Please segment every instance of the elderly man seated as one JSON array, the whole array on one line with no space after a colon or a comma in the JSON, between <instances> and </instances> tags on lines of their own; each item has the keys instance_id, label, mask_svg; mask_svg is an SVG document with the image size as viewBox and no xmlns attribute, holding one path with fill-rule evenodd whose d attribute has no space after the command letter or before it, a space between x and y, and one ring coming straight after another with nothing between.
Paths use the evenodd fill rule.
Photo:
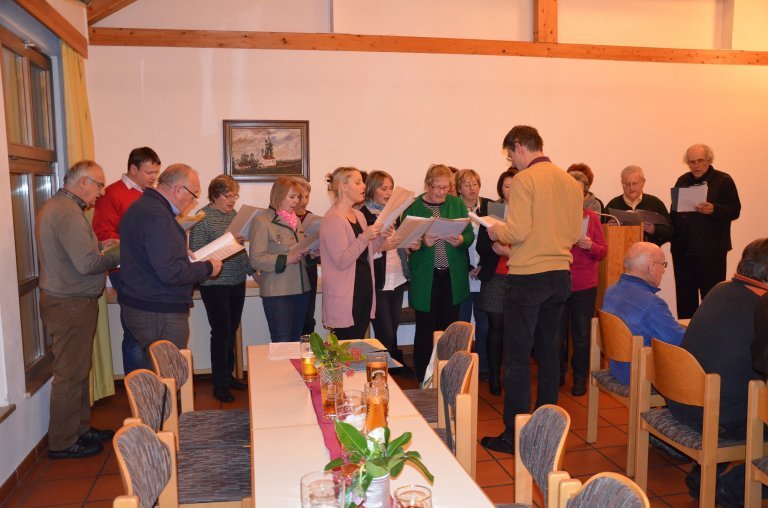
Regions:
<instances>
[{"instance_id":1,"label":"elderly man seated","mask_svg":"<svg viewBox=\"0 0 768 508\"><path fill-rule=\"evenodd\" d=\"M755 340L755 315L762 297L768 289L768 237L753 241L745 248L735 274L730 281L720 283L709 292L693 316L680 346L692 354L707 373L718 373L721 379L719 428L721 438L740 440L745 439L748 402L748 385L750 380L764 377L753 368L753 347ZM723 506L739 506L744 501L744 468L742 464L732 469L718 478L717 499ZM701 432L703 415L702 408L668 401L668 407L676 419ZM692 495L698 492L697 480L700 472L695 469L687 479Z\"/></svg>"},{"instance_id":2,"label":"elderly man seated","mask_svg":"<svg viewBox=\"0 0 768 508\"><path fill-rule=\"evenodd\" d=\"M615 209L625 211L644 210L660 214L667 220L667 224L654 224L643 222L644 240L660 246L672 239L673 231L670 216L666 207L660 199L652 195L643 193L645 181L643 169L635 165L631 165L624 168L621 173L621 182L623 190L623 194L610 200L606 206L606 210Z\"/></svg>"},{"instance_id":3,"label":"elderly man seated","mask_svg":"<svg viewBox=\"0 0 768 508\"><path fill-rule=\"evenodd\" d=\"M610 287L605 294L602 309L621 318L633 334L643 336L645 346L650 346L651 339L655 338L676 345L682 340L684 329L672 315L666 302L656 294L659 290L659 286L667 264L664 253L657 245L647 242L638 242L630 247L625 254L624 262L625 272L617 283ZM628 363L611 361L610 366L612 374L622 383L629 384L630 369Z\"/></svg>"}]
</instances>

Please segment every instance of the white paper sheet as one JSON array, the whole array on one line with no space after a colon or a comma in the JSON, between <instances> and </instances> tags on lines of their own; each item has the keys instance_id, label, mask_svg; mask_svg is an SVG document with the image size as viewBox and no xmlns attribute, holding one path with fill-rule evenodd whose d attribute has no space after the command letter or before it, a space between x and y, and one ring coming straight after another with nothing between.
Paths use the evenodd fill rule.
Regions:
<instances>
[{"instance_id":1,"label":"white paper sheet","mask_svg":"<svg viewBox=\"0 0 768 508\"><path fill-rule=\"evenodd\" d=\"M678 195L676 212L696 212L695 207L702 202L706 202L708 189L706 183L705 184L689 187L683 187L677 188Z\"/></svg>"},{"instance_id":2,"label":"white paper sheet","mask_svg":"<svg viewBox=\"0 0 768 508\"><path fill-rule=\"evenodd\" d=\"M244 246L236 241L231 233L226 233L222 236L193 253L195 255L189 259L192 261L205 261L213 258L223 260L231 256L244 249Z\"/></svg>"},{"instance_id":3,"label":"white paper sheet","mask_svg":"<svg viewBox=\"0 0 768 508\"><path fill-rule=\"evenodd\" d=\"M452 236L462 234L464 230L469 222L469 218L455 219L436 218L434 222L427 232L428 234L437 236L442 239Z\"/></svg>"},{"instance_id":4,"label":"white paper sheet","mask_svg":"<svg viewBox=\"0 0 768 508\"><path fill-rule=\"evenodd\" d=\"M264 212L264 209L243 204L240 208L237 214L230 225L226 230L226 232L230 232L234 234L239 234L248 239L250 232L250 228L253 218L257 215Z\"/></svg>"},{"instance_id":5,"label":"white paper sheet","mask_svg":"<svg viewBox=\"0 0 768 508\"><path fill-rule=\"evenodd\" d=\"M415 197L413 192L399 187L395 187L389 200L377 218L376 223L381 224L384 230L396 221L408 206L414 202Z\"/></svg>"},{"instance_id":6,"label":"white paper sheet","mask_svg":"<svg viewBox=\"0 0 768 508\"><path fill-rule=\"evenodd\" d=\"M473 212L469 212L470 219L476 222L482 226L488 228L492 227L497 224L504 224L505 222L497 217L489 215L487 216L479 216Z\"/></svg>"},{"instance_id":7,"label":"white paper sheet","mask_svg":"<svg viewBox=\"0 0 768 508\"><path fill-rule=\"evenodd\" d=\"M273 360L300 359L300 342L279 342L275 343L271 342L269 345L269 352L268 359Z\"/></svg>"}]
</instances>

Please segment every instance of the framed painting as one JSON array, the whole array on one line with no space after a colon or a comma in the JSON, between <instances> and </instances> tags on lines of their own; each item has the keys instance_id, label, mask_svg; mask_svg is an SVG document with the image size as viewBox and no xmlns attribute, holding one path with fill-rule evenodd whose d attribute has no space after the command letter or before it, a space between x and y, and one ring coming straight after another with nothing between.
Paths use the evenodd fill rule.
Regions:
<instances>
[{"instance_id":1,"label":"framed painting","mask_svg":"<svg viewBox=\"0 0 768 508\"><path fill-rule=\"evenodd\" d=\"M308 121L246 120L223 120L225 173L240 181L273 181L280 176L303 176L309 180Z\"/></svg>"}]
</instances>

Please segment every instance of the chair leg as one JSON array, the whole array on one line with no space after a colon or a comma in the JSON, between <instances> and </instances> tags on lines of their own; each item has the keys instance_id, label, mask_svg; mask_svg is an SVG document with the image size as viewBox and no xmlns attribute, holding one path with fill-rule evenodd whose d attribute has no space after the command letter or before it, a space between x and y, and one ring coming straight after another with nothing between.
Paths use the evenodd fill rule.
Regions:
<instances>
[{"instance_id":1,"label":"chair leg","mask_svg":"<svg viewBox=\"0 0 768 508\"><path fill-rule=\"evenodd\" d=\"M626 473L628 477L633 477L635 473L635 460L637 441L636 435L637 437L638 417L636 408L628 408L629 412L628 419L628 437L627 454Z\"/></svg>"},{"instance_id":2,"label":"chair leg","mask_svg":"<svg viewBox=\"0 0 768 508\"><path fill-rule=\"evenodd\" d=\"M596 385L594 379L590 379L588 391L588 414L587 442L592 443L596 442L597 436L597 426L599 403L599 389Z\"/></svg>"},{"instance_id":3,"label":"chair leg","mask_svg":"<svg viewBox=\"0 0 768 508\"><path fill-rule=\"evenodd\" d=\"M717 463L709 463L707 464L701 464L700 504L700 506L706 508L715 506L715 496L717 473Z\"/></svg>"},{"instance_id":4,"label":"chair leg","mask_svg":"<svg viewBox=\"0 0 768 508\"><path fill-rule=\"evenodd\" d=\"M639 424L637 432L637 438L635 452L634 481L642 490L647 491L648 450L649 438L649 432Z\"/></svg>"},{"instance_id":5,"label":"chair leg","mask_svg":"<svg viewBox=\"0 0 768 508\"><path fill-rule=\"evenodd\" d=\"M760 508L762 496L762 484L758 481L755 480L755 466L750 463L747 463L745 469L746 469L745 480L745 499L744 508Z\"/></svg>"}]
</instances>

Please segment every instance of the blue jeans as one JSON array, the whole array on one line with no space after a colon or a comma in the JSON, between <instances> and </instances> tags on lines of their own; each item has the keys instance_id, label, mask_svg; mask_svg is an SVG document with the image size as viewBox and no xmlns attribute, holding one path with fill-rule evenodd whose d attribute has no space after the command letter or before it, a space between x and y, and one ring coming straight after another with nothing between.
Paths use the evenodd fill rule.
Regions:
<instances>
[{"instance_id":1,"label":"blue jeans","mask_svg":"<svg viewBox=\"0 0 768 508\"><path fill-rule=\"evenodd\" d=\"M479 360L479 371L483 373L488 372L487 353L487 335L489 326L487 314L479 308L480 300L480 292L471 292L469 297L459 305L458 314L458 320L463 321L470 322L474 312L475 326L475 336L474 351L478 354Z\"/></svg>"},{"instance_id":2,"label":"blue jeans","mask_svg":"<svg viewBox=\"0 0 768 508\"><path fill-rule=\"evenodd\" d=\"M124 375L128 374L134 370L145 368L144 353L141 347L128 329L121 313L121 323L123 331L123 338L121 346L123 363ZM114 290L119 291L120 281L120 271L116 270L109 272L109 278Z\"/></svg>"},{"instance_id":3,"label":"blue jeans","mask_svg":"<svg viewBox=\"0 0 768 508\"><path fill-rule=\"evenodd\" d=\"M309 299L310 291L299 294L281 296L261 297L270 333L272 342L277 342L298 341L301 335L306 316L306 311Z\"/></svg>"},{"instance_id":4,"label":"blue jeans","mask_svg":"<svg viewBox=\"0 0 768 508\"><path fill-rule=\"evenodd\" d=\"M531 392L530 371L531 355L536 358L538 365L538 389L536 407L546 404L557 404L559 385L560 324L565 303L571 293L571 279L569 270L561 270L528 275L508 275L504 306L504 360L505 370L503 379L505 396L504 407L505 439L513 440L514 434L514 421L517 414L531 412Z\"/></svg>"}]
</instances>

